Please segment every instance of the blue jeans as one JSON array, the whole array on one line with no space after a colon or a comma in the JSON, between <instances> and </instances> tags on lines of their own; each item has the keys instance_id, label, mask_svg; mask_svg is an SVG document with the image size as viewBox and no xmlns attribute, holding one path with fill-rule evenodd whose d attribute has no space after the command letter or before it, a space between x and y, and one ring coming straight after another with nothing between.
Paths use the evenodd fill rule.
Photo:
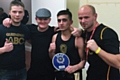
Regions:
<instances>
[{"instance_id":1,"label":"blue jeans","mask_svg":"<svg viewBox=\"0 0 120 80\"><path fill-rule=\"evenodd\" d=\"M25 68L18 70L4 70L0 69L0 80L26 80L27 73Z\"/></svg>"}]
</instances>

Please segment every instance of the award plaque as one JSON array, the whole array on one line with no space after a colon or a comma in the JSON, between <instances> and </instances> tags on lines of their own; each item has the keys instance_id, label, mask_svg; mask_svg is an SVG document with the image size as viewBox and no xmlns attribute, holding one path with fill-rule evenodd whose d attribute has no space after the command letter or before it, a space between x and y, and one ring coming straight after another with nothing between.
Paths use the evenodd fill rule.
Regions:
<instances>
[{"instance_id":1,"label":"award plaque","mask_svg":"<svg viewBox=\"0 0 120 80\"><path fill-rule=\"evenodd\" d=\"M52 60L52 63L55 69L59 71L61 71L65 69L70 63L70 61L67 55L63 53L59 53L55 54Z\"/></svg>"}]
</instances>

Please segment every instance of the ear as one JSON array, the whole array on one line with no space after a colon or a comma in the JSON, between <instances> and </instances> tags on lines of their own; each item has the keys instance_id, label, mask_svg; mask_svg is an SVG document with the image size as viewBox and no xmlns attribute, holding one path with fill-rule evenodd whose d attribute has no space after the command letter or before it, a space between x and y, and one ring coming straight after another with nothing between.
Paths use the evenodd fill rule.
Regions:
<instances>
[{"instance_id":1,"label":"ear","mask_svg":"<svg viewBox=\"0 0 120 80\"><path fill-rule=\"evenodd\" d=\"M37 17L35 17L35 20L37 20Z\"/></svg>"},{"instance_id":2,"label":"ear","mask_svg":"<svg viewBox=\"0 0 120 80\"><path fill-rule=\"evenodd\" d=\"M49 23L51 20L51 18L49 18Z\"/></svg>"},{"instance_id":3,"label":"ear","mask_svg":"<svg viewBox=\"0 0 120 80\"><path fill-rule=\"evenodd\" d=\"M97 19L97 14L98 13L94 14L95 20Z\"/></svg>"},{"instance_id":4,"label":"ear","mask_svg":"<svg viewBox=\"0 0 120 80\"><path fill-rule=\"evenodd\" d=\"M10 11L9 10L9 15L11 15Z\"/></svg>"},{"instance_id":5,"label":"ear","mask_svg":"<svg viewBox=\"0 0 120 80\"><path fill-rule=\"evenodd\" d=\"M71 20L71 26L73 24L73 20Z\"/></svg>"},{"instance_id":6,"label":"ear","mask_svg":"<svg viewBox=\"0 0 120 80\"><path fill-rule=\"evenodd\" d=\"M51 22L51 18L49 18L50 20Z\"/></svg>"}]
</instances>

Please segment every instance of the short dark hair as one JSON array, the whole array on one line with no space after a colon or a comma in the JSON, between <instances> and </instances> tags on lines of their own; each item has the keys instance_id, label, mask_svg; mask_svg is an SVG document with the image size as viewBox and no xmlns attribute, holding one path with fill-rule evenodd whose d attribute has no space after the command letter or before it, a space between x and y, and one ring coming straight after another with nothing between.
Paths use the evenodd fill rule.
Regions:
<instances>
[{"instance_id":1,"label":"short dark hair","mask_svg":"<svg viewBox=\"0 0 120 80\"><path fill-rule=\"evenodd\" d=\"M61 15L68 15L69 19L72 20L72 13L68 10L70 9L65 9L67 10L62 10L58 12L57 17Z\"/></svg>"},{"instance_id":2,"label":"short dark hair","mask_svg":"<svg viewBox=\"0 0 120 80\"><path fill-rule=\"evenodd\" d=\"M15 0L16 1L12 1L10 4L10 9L11 11L11 7L14 6L22 6L24 10L25 7L23 3L21 1Z\"/></svg>"}]
</instances>

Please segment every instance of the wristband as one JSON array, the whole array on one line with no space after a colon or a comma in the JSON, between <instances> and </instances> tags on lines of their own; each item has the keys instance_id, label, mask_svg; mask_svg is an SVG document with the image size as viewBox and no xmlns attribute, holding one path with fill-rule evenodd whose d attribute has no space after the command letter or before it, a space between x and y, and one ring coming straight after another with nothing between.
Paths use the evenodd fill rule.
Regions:
<instances>
[{"instance_id":1,"label":"wristband","mask_svg":"<svg viewBox=\"0 0 120 80\"><path fill-rule=\"evenodd\" d=\"M99 46L98 49L94 52L97 54L100 52L101 48Z\"/></svg>"}]
</instances>

